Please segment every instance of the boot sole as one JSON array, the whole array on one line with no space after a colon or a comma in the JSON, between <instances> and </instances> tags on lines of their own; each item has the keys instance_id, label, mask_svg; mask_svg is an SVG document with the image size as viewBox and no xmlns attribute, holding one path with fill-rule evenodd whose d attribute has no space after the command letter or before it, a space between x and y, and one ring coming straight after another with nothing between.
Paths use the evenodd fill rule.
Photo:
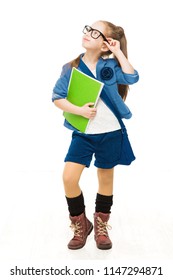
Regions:
<instances>
[{"instance_id":1,"label":"boot sole","mask_svg":"<svg viewBox=\"0 0 173 280\"><path fill-rule=\"evenodd\" d=\"M91 223L91 226L89 230L86 238L85 243L79 246L75 246L75 247L68 246L69 249L74 250L80 249L84 247L86 243L87 237L89 236L93 229L93 225Z\"/></svg>"},{"instance_id":2,"label":"boot sole","mask_svg":"<svg viewBox=\"0 0 173 280\"><path fill-rule=\"evenodd\" d=\"M97 244L97 248L103 250L107 250L112 248L112 245L107 246L109 245L102 245L98 246Z\"/></svg>"}]
</instances>

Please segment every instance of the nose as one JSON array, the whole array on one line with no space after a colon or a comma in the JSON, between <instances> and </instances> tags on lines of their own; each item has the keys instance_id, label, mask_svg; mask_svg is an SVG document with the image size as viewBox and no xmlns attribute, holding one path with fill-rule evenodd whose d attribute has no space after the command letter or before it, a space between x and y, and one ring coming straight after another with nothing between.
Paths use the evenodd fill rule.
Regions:
<instances>
[{"instance_id":1,"label":"nose","mask_svg":"<svg viewBox=\"0 0 173 280\"><path fill-rule=\"evenodd\" d=\"M86 34L85 34L87 38L93 37L91 35L92 30L89 31L88 30Z\"/></svg>"},{"instance_id":2,"label":"nose","mask_svg":"<svg viewBox=\"0 0 173 280\"><path fill-rule=\"evenodd\" d=\"M90 30L88 31L87 29L85 34L88 35L90 33L91 33L92 30ZM90 34L90 35L91 35L92 34Z\"/></svg>"}]
</instances>

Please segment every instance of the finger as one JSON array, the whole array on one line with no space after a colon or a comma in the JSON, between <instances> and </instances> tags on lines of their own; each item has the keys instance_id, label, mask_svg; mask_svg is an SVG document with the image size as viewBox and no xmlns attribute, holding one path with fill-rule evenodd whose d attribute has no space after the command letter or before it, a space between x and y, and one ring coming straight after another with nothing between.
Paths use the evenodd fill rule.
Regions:
<instances>
[{"instance_id":1,"label":"finger","mask_svg":"<svg viewBox=\"0 0 173 280\"><path fill-rule=\"evenodd\" d=\"M90 114L90 116L95 116L96 115L96 111L91 111Z\"/></svg>"},{"instance_id":2,"label":"finger","mask_svg":"<svg viewBox=\"0 0 173 280\"><path fill-rule=\"evenodd\" d=\"M109 43L110 44L114 39L109 37L105 39L107 39Z\"/></svg>"},{"instance_id":3,"label":"finger","mask_svg":"<svg viewBox=\"0 0 173 280\"><path fill-rule=\"evenodd\" d=\"M116 41L113 39L112 38L110 45L112 46L116 45Z\"/></svg>"},{"instance_id":4,"label":"finger","mask_svg":"<svg viewBox=\"0 0 173 280\"><path fill-rule=\"evenodd\" d=\"M90 117L88 118L92 119L96 116L94 115L90 115Z\"/></svg>"},{"instance_id":5,"label":"finger","mask_svg":"<svg viewBox=\"0 0 173 280\"><path fill-rule=\"evenodd\" d=\"M96 112L97 109L94 107L92 109L91 107L91 112Z\"/></svg>"}]
</instances>

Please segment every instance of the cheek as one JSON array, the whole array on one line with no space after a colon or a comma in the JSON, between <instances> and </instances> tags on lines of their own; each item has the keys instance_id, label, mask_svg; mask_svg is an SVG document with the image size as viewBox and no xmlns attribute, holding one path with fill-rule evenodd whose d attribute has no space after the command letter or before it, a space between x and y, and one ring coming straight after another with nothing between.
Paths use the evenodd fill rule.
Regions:
<instances>
[{"instance_id":1,"label":"cheek","mask_svg":"<svg viewBox=\"0 0 173 280\"><path fill-rule=\"evenodd\" d=\"M96 39L90 38L86 38L85 35L82 39L82 47L92 49L97 49L101 50L103 43L101 39L100 38Z\"/></svg>"},{"instance_id":2,"label":"cheek","mask_svg":"<svg viewBox=\"0 0 173 280\"><path fill-rule=\"evenodd\" d=\"M99 38L97 39L93 39L92 45L94 48L101 49L103 43L101 39Z\"/></svg>"}]
</instances>

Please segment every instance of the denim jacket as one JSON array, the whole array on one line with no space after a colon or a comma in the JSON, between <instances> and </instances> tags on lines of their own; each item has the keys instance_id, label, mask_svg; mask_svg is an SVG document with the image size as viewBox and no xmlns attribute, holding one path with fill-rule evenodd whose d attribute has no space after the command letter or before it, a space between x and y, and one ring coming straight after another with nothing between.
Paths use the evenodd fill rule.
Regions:
<instances>
[{"instance_id":1,"label":"denim jacket","mask_svg":"<svg viewBox=\"0 0 173 280\"><path fill-rule=\"evenodd\" d=\"M127 74L122 71L121 67L119 67L116 60L112 58L110 59L106 59L100 58L97 63L96 68L96 79L104 83L103 92L105 93L100 96L104 103L110 108L113 113L117 116L117 112L121 119L123 118L127 119L131 118L132 115L129 109L118 92L118 84L130 85L137 82L139 79L138 73L135 69L134 74ZM53 90L52 101L59 99L66 98L67 96L68 86L72 68L69 63L63 66L62 71L60 77L57 81ZM93 75L81 59L78 68L81 71L86 73L95 78ZM68 129L77 130L73 127L65 120L64 124ZM111 104L111 106L108 105ZM81 56L82 57L83 53Z\"/></svg>"}]
</instances>

